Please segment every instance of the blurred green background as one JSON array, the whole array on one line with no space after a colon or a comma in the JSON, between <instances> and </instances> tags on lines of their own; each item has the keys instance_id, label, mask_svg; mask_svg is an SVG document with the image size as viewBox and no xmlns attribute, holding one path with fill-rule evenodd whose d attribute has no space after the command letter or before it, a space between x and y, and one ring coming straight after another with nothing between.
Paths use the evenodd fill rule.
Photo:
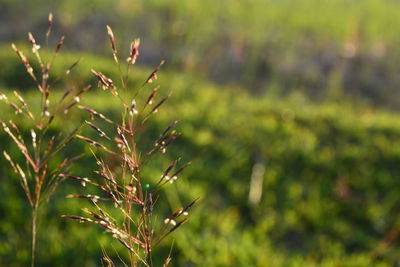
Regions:
<instances>
[{"instance_id":1,"label":"blurred green background","mask_svg":"<svg viewBox=\"0 0 400 267\"><path fill-rule=\"evenodd\" d=\"M47 1L0 0L0 90L8 94L15 89L23 92L30 101L35 102L33 84L9 44L15 41L28 52L26 33L31 31L42 44L49 11L55 15L52 44L56 44L58 35L66 35L65 45L53 71L54 78L76 59L83 56L82 63L69 79L57 84L57 90L96 83L89 69L99 70L118 80L118 71L111 58L104 25L112 25L120 50L128 52L129 43L135 38L141 37L141 49L137 65L131 76L134 81L143 81L162 58L167 62L157 82L165 95L171 89L173 96L148 125L147 130L139 140L145 147L173 120L178 119L182 135L167 154L168 159L157 160L144 171L150 182L160 175L169 162L177 157L194 162L178 182L161 193L160 217L199 196L201 200L192 212L190 221L170 237L154 254L160 265L173 244L173 266L400 266L400 99L400 2L393 0L335 0L329 1L307 0L213 0L105 0L85 1L69 0ZM84 192L80 185L68 180L53 197L43 212L38 240L38 266L100 266L100 243L114 256L114 251L123 251L120 245L98 228L61 219L60 214L78 214L83 202L64 198L67 194ZM16 177L9 169L6 159L0 158L0 266L25 266L29 263L30 235L29 208ZM111 116L118 116L116 105L111 104L107 94L93 88L83 99L83 103ZM89 176L96 166L88 153L73 169L74 175ZM69 121L56 124L59 130L67 130L87 117L85 113L75 112ZM17 159L21 156L2 130L0 137L2 146ZM78 141L62 152L68 155L90 150ZM2 104L0 119L7 120L14 115L7 105Z\"/></svg>"}]
</instances>

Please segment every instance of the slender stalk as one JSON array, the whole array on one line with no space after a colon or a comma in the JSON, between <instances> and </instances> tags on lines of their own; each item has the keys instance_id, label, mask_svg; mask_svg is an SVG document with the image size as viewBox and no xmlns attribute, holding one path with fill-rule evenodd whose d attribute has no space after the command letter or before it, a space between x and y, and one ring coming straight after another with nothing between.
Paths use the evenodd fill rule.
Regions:
<instances>
[{"instance_id":1,"label":"slender stalk","mask_svg":"<svg viewBox=\"0 0 400 267\"><path fill-rule=\"evenodd\" d=\"M35 255L36 243L36 239L37 227L36 229L37 213L38 209L37 205L36 205L32 207L32 240L31 257L31 266L34 267L35 265Z\"/></svg>"}]
</instances>

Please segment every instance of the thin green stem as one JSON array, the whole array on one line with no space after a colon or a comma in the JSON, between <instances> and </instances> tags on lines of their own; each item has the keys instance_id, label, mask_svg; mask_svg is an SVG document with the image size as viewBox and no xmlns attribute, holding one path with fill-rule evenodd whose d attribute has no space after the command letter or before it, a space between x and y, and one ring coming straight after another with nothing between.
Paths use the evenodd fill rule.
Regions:
<instances>
[{"instance_id":1,"label":"thin green stem","mask_svg":"<svg viewBox=\"0 0 400 267\"><path fill-rule=\"evenodd\" d=\"M35 265L35 259L36 241L36 236L37 230L36 226L37 216L37 212L38 208L36 204L33 208L32 206L32 240L31 257L31 266L34 267Z\"/></svg>"}]
</instances>

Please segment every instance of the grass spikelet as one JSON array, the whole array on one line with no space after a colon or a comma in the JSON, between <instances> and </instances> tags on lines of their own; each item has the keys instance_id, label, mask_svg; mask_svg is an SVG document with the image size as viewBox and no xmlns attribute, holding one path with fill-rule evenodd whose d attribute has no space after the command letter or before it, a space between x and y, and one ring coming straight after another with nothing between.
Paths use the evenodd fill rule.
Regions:
<instances>
[{"instance_id":1,"label":"grass spikelet","mask_svg":"<svg viewBox=\"0 0 400 267\"><path fill-rule=\"evenodd\" d=\"M139 54L140 39L137 38L132 42L130 46L130 50L129 57L128 56L127 61L128 65L136 64L135 63L137 58Z\"/></svg>"},{"instance_id":2,"label":"grass spikelet","mask_svg":"<svg viewBox=\"0 0 400 267\"><path fill-rule=\"evenodd\" d=\"M145 83L143 84L150 83L151 83L158 78L157 73L164 64L165 62L163 59L159 64L148 77L145 81Z\"/></svg>"},{"instance_id":3,"label":"grass spikelet","mask_svg":"<svg viewBox=\"0 0 400 267\"><path fill-rule=\"evenodd\" d=\"M110 41L111 49L112 47L113 58L116 63L118 63L117 52L116 43L115 39L114 34L110 26L108 24L106 27L107 29L107 33Z\"/></svg>"},{"instance_id":4,"label":"grass spikelet","mask_svg":"<svg viewBox=\"0 0 400 267\"><path fill-rule=\"evenodd\" d=\"M33 71L33 69L29 61L22 51L19 50L13 42L11 46L16 53L24 65L28 73L32 78L35 82L39 88L40 91L44 91L43 90L39 84L37 79Z\"/></svg>"},{"instance_id":5,"label":"grass spikelet","mask_svg":"<svg viewBox=\"0 0 400 267\"><path fill-rule=\"evenodd\" d=\"M48 44L48 40L50 35L53 23L53 14L51 13L49 13L48 17L48 21L46 35L46 44Z\"/></svg>"}]
</instances>

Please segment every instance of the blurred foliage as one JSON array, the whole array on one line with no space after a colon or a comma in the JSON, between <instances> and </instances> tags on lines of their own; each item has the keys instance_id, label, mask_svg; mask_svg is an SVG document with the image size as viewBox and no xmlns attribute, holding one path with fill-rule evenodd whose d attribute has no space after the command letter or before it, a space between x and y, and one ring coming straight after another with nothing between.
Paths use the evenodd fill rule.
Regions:
<instances>
[{"instance_id":1,"label":"blurred foliage","mask_svg":"<svg viewBox=\"0 0 400 267\"><path fill-rule=\"evenodd\" d=\"M151 145L155 137L174 119L182 120L178 128L183 134L167 153L171 161L178 157L194 162L176 183L167 188L163 193L159 214L161 221L168 209L172 210L199 196L201 200L191 214L191 220L156 251L155 259L161 261L168 254L173 241L173 266L399 266L400 243L400 137L400 122L397 115L363 106L356 108L346 102L315 104L296 93L284 100L278 100L269 94L255 99L238 87L225 87L217 86L189 73L183 74L167 70L160 73L159 84L164 95L172 88L173 96L160 110L138 140L139 145L145 147ZM79 185L73 181L66 181L50 202L46 219L40 222L38 257L41 266L98 266L100 257L99 242L113 257L122 252L119 244L92 226L64 220L59 215L79 213L81 202L64 198L67 194L83 192ZM21 266L29 261L29 222L25 215L29 211L16 177L11 173L5 160L1 158L0 194L4 198L0 203L0 266ZM17 66L17 58L2 47L0 62L0 87L4 93L15 87L25 89L25 98L34 103L32 87L23 70ZM82 63L72 76L73 83L61 82L56 90L95 82L89 73L90 68L102 71L115 78L118 74L111 60L85 55ZM101 90L93 88L82 100L83 104L113 117L116 111L108 95ZM91 177L91 172L95 167L88 148L76 140L73 146L63 152L66 156L84 151L87 155L73 170L73 174ZM261 202L252 204L247 201L254 164L263 164L266 169L263 178ZM142 170L150 183L155 182L169 162L156 159ZM84 112L75 112L70 118L56 123L53 130L67 131L73 123L88 118ZM56 76L77 58L78 54L68 53L59 57L54 69ZM20 157L2 131L0 140L6 150L16 158ZM131 79L139 85L150 70L136 68ZM8 118L12 113L8 106L2 105L0 119Z\"/></svg>"},{"instance_id":2,"label":"blurred foliage","mask_svg":"<svg viewBox=\"0 0 400 267\"><path fill-rule=\"evenodd\" d=\"M107 47L103 33L105 24L111 24L124 48L136 37L141 37L143 46L139 62L154 65L163 57L175 71L195 72L223 84L239 84L255 94L273 90L279 95L286 95L294 91L301 91L316 100L349 98L355 100L366 100L376 105L399 109L399 96L400 79L397 72L400 67L400 54L397 48L400 44L400 2L392 0L334 0L330 1L308 0L253 0L249 1L233 0L192 0L188 1L176 0L60 0L56 1L40 0L31 1L17 0L0 0L0 40L20 40L28 31L39 32L45 27L45 17L50 10L55 14L57 30L66 34L70 48L101 52Z\"/></svg>"}]
</instances>

